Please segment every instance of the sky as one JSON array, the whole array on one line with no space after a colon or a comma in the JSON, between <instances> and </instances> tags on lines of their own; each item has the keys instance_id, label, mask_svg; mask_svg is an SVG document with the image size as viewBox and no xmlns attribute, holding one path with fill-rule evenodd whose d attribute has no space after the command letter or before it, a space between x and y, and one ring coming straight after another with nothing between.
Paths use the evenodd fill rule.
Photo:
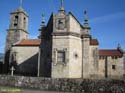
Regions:
<instances>
[{"instance_id":1,"label":"sky","mask_svg":"<svg viewBox=\"0 0 125 93\"><path fill-rule=\"evenodd\" d=\"M99 42L99 49L113 49L117 48L117 45L120 44L122 49L125 50L125 0L64 0L64 7L66 12L72 12L74 16L78 19L81 24L83 24L84 20L84 12L85 10L88 12L89 24L91 28L91 34L93 38L97 38ZM47 23L49 18L52 12L55 13L57 13L59 9L61 1L62 0L23 0L23 1L22 5L24 9L28 14L29 18L29 22L28 31L30 34L30 36L29 37L34 39L38 37L39 32L38 30L41 26L42 13L46 14L45 15L45 20L47 25ZM10 13L15 10L20 6L20 0L0 0L0 44L0 53L4 53L5 42L6 38L7 31L5 31L9 28L10 20Z\"/></svg>"}]
</instances>

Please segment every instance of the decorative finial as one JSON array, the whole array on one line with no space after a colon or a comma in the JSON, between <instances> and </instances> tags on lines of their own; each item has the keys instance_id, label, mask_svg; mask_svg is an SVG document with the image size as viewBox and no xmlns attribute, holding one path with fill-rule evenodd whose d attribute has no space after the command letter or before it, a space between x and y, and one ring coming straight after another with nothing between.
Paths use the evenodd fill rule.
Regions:
<instances>
[{"instance_id":1,"label":"decorative finial","mask_svg":"<svg viewBox=\"0 0 125 93\"><path fill-rule=\"evenodd\" d=\"M64 0L61 0L61 5L60 10L63 11L64 11L64 5L63 7Z\"/></svg>"},{"instance_id":2,"label":"decorative finial","mask_svg":"<svg viewBox=\"0 0 125 93\"><path fill-rule=\"evenodd\" d=\"M42 27L46 26L45 25L45 15L46 14L42 13Z\"/></svg>"},{"instance_id":3,"label":"decorative finial","mask_svg":"<svg viewBox=\"0 0 125 93\"><path fill-rule=\"evenodd\" d=\"M20 0L20 7L22 7L22 0Z\"/></svg>"},{"instance_id":4,"label":"decorative finial","mask_svg":"<svg viewBox=\"0 0 125 93\"><path fill-rule=\"evenodd\" d=\"M43 24L39 25L42 27L39 29L39 34L38 38L41 39L42 33L44 31L45 27L45 15L46 14L42 13L42 22L41 23Z\"/></svg>"},{"instance_id":5,"label":"decorative finial","mask_svg":"<svg viewBox=\"0 0 125 93\"><path fill-rule=\"evenodd\" d=\"M86 9L84 12L84 21L87 22L88 22L88 17Z\"/></svg>"},{"instance_id":6,"label":"decorative finial","mask_svg":"<svg viewBox=\"0 0 125 93\"><path fill-rule=\"evenodd\" d=\"M86 9L84 12L85 16L87 13Z\"/></svg>"},{"instance_id":7,"label":"decorative finial","mask_svg":"<svg viewBox=\"0 0 125 93\"><path fill-rule=\"evenodd\" d=\"M63 7L63 0L61 0L61 7Z\"/></svg>"},{"instance_id":8,"label":"decorative finial","mask_svg":"<svg viewBox=\"0 0 125 93\"><path fill-rule=\"evenodd\" d=\"M120 49L121 49L121 44L120 46L119 42L117 48Z\"/></svg>"},{"instance_id":9,"label":"decorative finial","mask_svg":"<svg viewBox=\"0 0 125 93\"><path fill-rule=\"evenodd\" d=\"M121 51L123 53L124 52L120 44L118 43L117 49Z\"/></svg>"},{"instance_id":10,"label":"decorative finial","mask_svg":"<svg viewBox=\"0 0 125 93\"><path fill-rule=\"evenodd\" d=\"M84 14L84 27L88 27L87 28L89 27L88 18L87 11L85 9Z\"/></svg>"},{"instance_id":11,"label":"decorative finial","mask_svg":"<svg viewBox=\"0 0 125 93\"><path fill-rule=\"evenodd\" d=\"M87 11L85 9L84 14L84 22L83 26L86 31L87 35L88 34L90 33L90 29L92 28L89 27L88 18Z\"/></svg>"},{"instance_id":12,"label":"decorative finial","mask_svg":"<svg viewBox=\"0 0 125 93\"><path fill-rule=\"evenodd\" d=\"M19 8L17 9L18 13L19 11L23 11L24 12L23 8L22 7L22 0L20 0L19 4Z\"/></svg>"}]
</instances>

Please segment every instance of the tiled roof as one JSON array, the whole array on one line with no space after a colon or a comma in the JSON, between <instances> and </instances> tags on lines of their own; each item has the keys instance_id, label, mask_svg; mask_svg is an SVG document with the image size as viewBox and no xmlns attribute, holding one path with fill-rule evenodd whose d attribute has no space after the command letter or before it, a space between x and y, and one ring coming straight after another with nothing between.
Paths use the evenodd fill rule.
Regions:
<instances>
[{"instance_id":1,"label":"tiled roof","mask_svg":"<svg viewBox=\"0 0 125 93\"><path fill-rule=\"evenodd\" d=\"M122 56L123 54L120 50L116 49L107 50L109 49L105 50L107 49L101 49L103 50L99 50L99 55L102 56Z\"/></svg>"},{"instance_id":2,"label":"tiled roof","mask_svg":"<svg viewBox=\"0 0 125 93\"><path fill-rule=\"evenodd\" d=\"M13 45L16 46L36 46L40 45L40 40L38 39L26 39L22 40L18 42L15 44Z\"/></svg>"},{"instance_id":3,"label":"tiled roof","mask_svg":"<svg viewBox=\"0 0 125 93\"><path fill-rule=\"evenodd\" d=\"M99 44L97 39L91 39L90 41L90 45L98 45Z\"/></svg>"}]
</instances>

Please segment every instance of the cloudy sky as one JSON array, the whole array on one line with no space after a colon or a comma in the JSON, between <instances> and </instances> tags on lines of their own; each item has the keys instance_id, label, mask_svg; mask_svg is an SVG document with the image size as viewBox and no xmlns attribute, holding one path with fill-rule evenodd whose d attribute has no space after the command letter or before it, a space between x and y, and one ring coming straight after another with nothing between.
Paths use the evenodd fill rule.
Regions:
<instances>
[{"instance_id":1,"label":"cloudy sky","mask_svg":"<svg viewBox=\"0 0 125 93\"><path fill-rule=\"evenodd\" d=\"M88 12L89 20L89 24L91 27L91 34L93 37L98 39L100 44L99 47L101 49L109 49L113 48L113 49L117 47L117 46L119 42L121 46L125 51L125 0L64 0L64 6L67 13L71 11L80 22L82 24L83 24L84 16L83 17L84 10L87 10ZM41 19L42 13L44 13L46 22L47 23L50 16L52 12L57 13L60 6L60 1L62 0L23 0L23 6L24 10L28 13L29 17L29 22L28 31L30 34L30 38L37 38L38 34L39 34L38 30L40 27L41 23ZM10 21L10 13L18 8L20 4L20 0L0 0L0 12L1 10L0 17L0 53L3 53L4 51L6 35L6 29L8 29Z\"/></svg>"}]
</instances>

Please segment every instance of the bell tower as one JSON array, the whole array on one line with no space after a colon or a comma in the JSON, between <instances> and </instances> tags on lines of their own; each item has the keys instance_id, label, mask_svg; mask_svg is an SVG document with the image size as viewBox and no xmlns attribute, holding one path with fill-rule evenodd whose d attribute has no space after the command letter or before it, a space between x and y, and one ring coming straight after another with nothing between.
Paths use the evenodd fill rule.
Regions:
<instances>
[{"instance_id":1,"label":"bell tower","mask_svg":"<svg viewBox=\"0 0 125 93\"><path fill-rule=\"evenodd\" d=\"M28 37L27 26L28 28L28 16L26 12L25 12L21 6L15 11L10 13L11 14L10 21L10 25L8 30L7 28L7 33L6 46L6 50L10 49L12 44L17 43L15 42L19 41L23 39L27 39Z\"/></svg>"},{"instance_id":2,"label":"bell tower","mask_svg":"<svg viewBox=\"0 0 125 93\"><path fill-rule=\"evenodd\" d=\"M9 62L9 58L12 45L17 42L23 39L28 39L28 30L27 32L28 28L27 30L28 24L28 16L27 14L22 7L22 0L20 0L20 5L18 9L10 13L10 22L9 29L7 29L6 43L5 50L5 57L4 61L5 67L3 68L7 70L3 72L7 72L8 70Z\"/></svg>"}]
</instances>

